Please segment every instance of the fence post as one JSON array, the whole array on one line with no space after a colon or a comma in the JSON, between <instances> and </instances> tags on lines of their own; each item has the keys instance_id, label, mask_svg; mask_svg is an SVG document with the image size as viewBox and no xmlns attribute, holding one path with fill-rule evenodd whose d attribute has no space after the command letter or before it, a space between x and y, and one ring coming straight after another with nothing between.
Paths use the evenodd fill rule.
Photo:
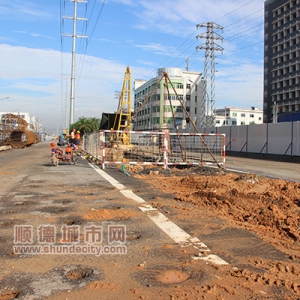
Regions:
<instances>
[{"instance_id":1,"label":"fence post","mask_svg":"<svg viewBox=\"0 0 300 300\"><path fill-rule=\"evenodd\" d=\"M293 147L294 133L294 122L292 122L291 131L291 146L292 144L291 151L291 156L293 156Z\"/></svg>"},{"instance_id":2,"label":"fence post","mask_svg":"<svg viewBox=\"0 0 300 300\"><path fill-rule=\"evenodd\" d=\"M226 134L222 134L223 138L223 152L224 150L223 157L223 167L225 170L226 166Z\"/></svg>"},{"instance_id":3,"label":"fence post","mask_svg":"<svg viewBox=\"0 0 300 300\"><path fill-rule=\"evenodd\" d=\"M96 133L96 162L99 157L99 145L100 147L99 143L100 143L99 135L100 134Z\"/></svg>"},{"instance_id":4,"label":"fence post","mask_svg":"<svg viewBox=\"0 0 300 300\"><path fill-rule=\"evenodd\" d=\"M168 145L169 135L169 131L164 131L164 168L165 170L168 169Z\"/></svg>"},{"instance_id":5,"label":"fence post","mask_svg":"<svg viewBox=\"0 0 300 300\"><path fill-rule=\"evenodd\" d=\"M103 129L100 133L101 137L102 147L102 168L104 171L105 167L105 132Z\"/></svg>"}]
</instances>

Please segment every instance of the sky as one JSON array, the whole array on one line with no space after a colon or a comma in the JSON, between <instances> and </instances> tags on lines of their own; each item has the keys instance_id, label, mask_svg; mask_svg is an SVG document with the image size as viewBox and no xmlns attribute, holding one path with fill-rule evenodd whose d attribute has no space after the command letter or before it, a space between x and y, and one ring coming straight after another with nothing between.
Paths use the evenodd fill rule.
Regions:
<instances>
[{"instance_id":1,"label":"sky","mask_svg":"<svg viewBox=\"0 0 300 300\"><path fill-rule=\"evenodd\" d=\"M113 113L117 109L118 103L116 92L121 91L126 67L130 67L133 84L135 79L148 80L157 76L157 69L171 67L187 69L187 57L189 71L204 72L205 51L195 49L205 43L205 39L196 37L206 32L206 28L196 25L213 22L224 29L214 31L224 39L214 41L225 50L215 52L216 71L215 90L216 108L227 106L234 106L238 108L263 107L263 72L264 0L151 0L89 0L77 4L77 27L75 73L75 94L74 121L83 116L101 118L103 112ZM42 121L45 131L51 133L61 131L69 117L71 75L73 22L71 18L74 13L74 1L54 0L0 0L0 112L27 112Z\"/></svg>"}]
</instances>

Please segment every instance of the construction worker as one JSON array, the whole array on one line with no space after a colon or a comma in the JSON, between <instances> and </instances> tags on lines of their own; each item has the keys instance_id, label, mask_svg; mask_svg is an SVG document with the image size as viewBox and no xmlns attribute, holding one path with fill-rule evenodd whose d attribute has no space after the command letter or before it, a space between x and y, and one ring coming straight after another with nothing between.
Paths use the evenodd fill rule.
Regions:
<instances>
[{"instance_id":1,"label":"construction worker","mask_svg":"<svg viewBox=\"0 0 300 300\"><path fill-rule=\"evenodd\" d=\"M70 134L69 143L71 143L75 144L75 136L76 130L74 127Z\"/></svg>"},{"instance_id":2,"label":"construction worker","mask_svg":"<svg viewBox=\"0 0 300 300\"><path fill-rule=\"evenodd\" d=\"M72 153L72 144L71 143L69 144L68 145L65 150L65 154L67 155L71 155Z\"/></svg>"},{"instance_id":3,"label":"construction worker","mask_svg":"<svg viewBox=\"0 0 300 300\"><path fill-rule=\"evenodd\" d=\"M75 135L75 145L79 145L80 143L80 131L77 131Z\"/></svg>"}]
</instances>

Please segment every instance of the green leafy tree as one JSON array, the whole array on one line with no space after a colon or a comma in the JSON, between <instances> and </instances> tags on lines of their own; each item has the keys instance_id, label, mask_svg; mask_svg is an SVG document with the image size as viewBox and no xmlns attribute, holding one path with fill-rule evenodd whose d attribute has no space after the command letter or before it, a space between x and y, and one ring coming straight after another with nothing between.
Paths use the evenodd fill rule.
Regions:
<instances>
[{"instance_id":1,"label":"green leafy tree","mask_svg":"<svg viewBox=\"0 0 300 300\"><path fill-rule=\"evenodd\" d=\"M86 133L98 132L100 125L100 119L98 118L87 118L83 116L79 118L77 122L73 123L70 127L70 130L71 132L74 127L76 130L76 131L80 131L80 134L83 135Z\"/></svg>"},{"instance_id":2,"label":"green leafy tree","mask_svg":"<svg viewBox=\"0 0 300 300\"><path fill-rule=\"evenodd\" d=\"M89 119L91 126L92 132L97 132L99 130L100 126L100 119L98 118L93 117L95 118L91 118Z\"/></svg>"}]
</instances>

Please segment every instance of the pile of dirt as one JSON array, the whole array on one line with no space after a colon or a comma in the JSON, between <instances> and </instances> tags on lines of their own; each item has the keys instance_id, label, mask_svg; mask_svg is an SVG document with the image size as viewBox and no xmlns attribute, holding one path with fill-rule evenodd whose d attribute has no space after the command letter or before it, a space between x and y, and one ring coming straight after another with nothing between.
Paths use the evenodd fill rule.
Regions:
<instances>
[{"instance_id":1,"label":"pile of dirt","mask_svg":"<svg viewBox=\"0 0 300 300\"><path fill-rule=\"evenodd\" d=\"M189 166L181 165L173 166L167 169L161 168L163 167L159 165L157 166L150 165L146 166L140 165L139 167L138 165L130 168L130 173L134 175L154 174L156 175L160 174L166 176L182 176L194 174L195 175L215 175L227 173L224 169L218 168L208 168L204 166Z\"/></svg>"},{"instance_id":2,"label":"pile of dirt","mask_svg":"<svg viewBox=\"0 0 300 300\"><path fill-rule=\"evenodd\" d=\"M167 176L158 172L152 172L136 174L134 176L150 183L165 193L173 193L175 200L182 202L188 202L204 210L210 211L238 226L243 226L249 230L258 234L260 238L272 244L281 250L291 255L299 257L300 249L300 183L268 178L251 174L237 174L222 172L215 175L209 171L208 175L200 175L206 170L202 169L197 172L194 170L190 171L190 176L180 174L180 171Z\"/></svg>"}]
</instances>

